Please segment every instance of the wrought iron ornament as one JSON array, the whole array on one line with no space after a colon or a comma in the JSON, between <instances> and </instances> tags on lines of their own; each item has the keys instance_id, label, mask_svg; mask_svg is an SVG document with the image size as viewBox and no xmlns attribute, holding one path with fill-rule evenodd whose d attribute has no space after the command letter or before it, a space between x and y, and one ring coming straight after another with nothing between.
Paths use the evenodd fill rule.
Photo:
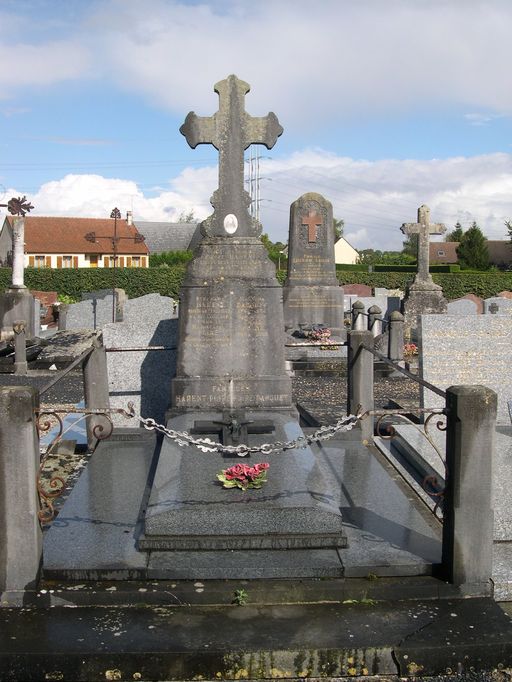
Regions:
<instances>
[{"instance_id":1,"label":"wrought iron ornament","mask_svg":"<svg viewBox=\"0 0 512 682\"><path fill-rule=\"evenodd\" d=\"M0 204L0 207L7 207L8 211L13 215L17 215L23 217L35 207L27 201L25 194L23 197L14 197L9 200L7 204Z\"/></svg>"}]
</instances>

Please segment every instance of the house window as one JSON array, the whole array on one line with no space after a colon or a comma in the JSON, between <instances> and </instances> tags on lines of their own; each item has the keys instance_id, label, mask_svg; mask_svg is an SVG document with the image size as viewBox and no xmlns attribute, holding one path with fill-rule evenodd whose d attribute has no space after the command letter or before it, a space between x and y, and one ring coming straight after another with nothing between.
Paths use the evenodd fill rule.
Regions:
<instances>
[{"instance_id":1,"label":"house window","mask_svg":"<svg viewBox=\"0 0 512 682\"><path fill-rule=\"evenodd\" d=\"M438 250L437 253L438 256L445 256L445 251L442 250Z\"/></svg>"},{"instance_id":2,"label":"house window","mask_svg":"<svg viewBox=\"0 0 512 682\"><path fill-rule=\"evenodd\" d=\"M62 258L62 267L65 268L72 268L73 266L72 256L70 255L64 255Z\"/></svg>"},{"instance_id":3,"label":"house window","mask_svg":"<svg viewBox=\"0 0 512 682\"><path fill-rule=\"evenodd\" d=\"M43 255L35 255L34 260L34 267L37 268L41 268L45 267L45 256Z\"/></svg>"},{"instance_id":4,"label":"house window","mask_svg":"<svg viewBox=\"0 0 512 682\"><path fill-rule=\"evenodd\" d=\"M134 267L140 267L140 257L138 256L133 256L131 266Z\"/></svg>"}]
</instances>

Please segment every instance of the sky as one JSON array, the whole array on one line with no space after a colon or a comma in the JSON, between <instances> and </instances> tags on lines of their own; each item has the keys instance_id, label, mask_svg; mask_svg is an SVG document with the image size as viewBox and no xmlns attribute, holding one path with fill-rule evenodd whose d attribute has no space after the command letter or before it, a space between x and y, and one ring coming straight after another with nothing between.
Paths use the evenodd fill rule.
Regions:
<instances>
[{"instance_id":1,"label":"sky","mask_svg":"<svg viewBox=\"0 0 512 682\"><path fill-rule=\"evenodd\" d=\"M345 236L356 249L399 250L403 245L402 223L415 222L419 205L428 204L433 222L444 222L450 231L458 220L465 229L475 220L489 239L508 239L504 221L512 216L512 80L510 36L512 3L506 0L159 0L0 0L0 204L12 196L25 195L35 204L33 215L108 216L113 207L133 212L134 220L174 220L191 210L199 220L211 214L210 197L218 185L217 152L210 144L190 149L178 130L189 110L208 117L219 108L213 84L233 73L252 85L244 104L253 117L274 111L285 131L271 150L255 145L246 154L260 152L260 221L272 240L288 241L289 204L306 192L318 192L332 202L335 217L345 220Z\"/></svg>"}]
</instances>

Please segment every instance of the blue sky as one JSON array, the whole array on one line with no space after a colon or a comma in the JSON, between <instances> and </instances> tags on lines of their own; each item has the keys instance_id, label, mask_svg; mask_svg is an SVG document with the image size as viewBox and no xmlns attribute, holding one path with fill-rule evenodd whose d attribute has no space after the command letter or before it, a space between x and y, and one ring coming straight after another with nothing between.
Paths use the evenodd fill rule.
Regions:
<instances>
[{"instance_id":1,"label":"blue sky","mask_svg":"<svg viewBox=\"0 0 512 682\"><path fill-rule=\"evenodd\" d=\"M233 72L251 84L245 107L253 116L275 111L285 131L272 150L262 149L261 212L262 227L274 239L287 240L289 204L305 191L318 191L332 201L335 215L346 220L346 237L358 248L401 248L401 223L414 221L418 205L428 203L436 222L469 224L476 219L490 239L506 238L505 219L512 216L512 82L508 31L512 25L512 3L508 0L258 0L234 0L195 2L164 0L0 0L0 195L28 194L40 215L108 215L114 205L145 220L176 219L181 212L193 209L199 219L210 214L209 198L217 184L216 151L204 144L191 151L178 130L189 109L208 116L218 109L213 84Z\"/></svg>"}]
</instances>

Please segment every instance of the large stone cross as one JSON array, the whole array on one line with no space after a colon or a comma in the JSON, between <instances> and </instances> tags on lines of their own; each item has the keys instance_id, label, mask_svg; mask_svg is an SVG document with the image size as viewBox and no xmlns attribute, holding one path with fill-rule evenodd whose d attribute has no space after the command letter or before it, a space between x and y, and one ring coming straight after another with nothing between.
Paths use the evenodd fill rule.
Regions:
<instances>
[{"instance_id":1,"label":"large stone cross","mask_svg":"<svg viewBox=\"0 0 512 682\"><path fill-rule=\"evenodd\" d=\"M244 151L252 144L263 144L270 150L283 131L275 114L271 112L265 117L252 117L245 111L244 102L245 96L250 90L249 84L239 79L233 74L215 84L214 89L219 95L219 110L211 117L201 117L192 112L188 114L180 130L192 148L200 144L212 144L219 152L219 187L210 199L215 211L203 224L207 234L212 236L258 236L262 227L251 219L247 211L250 201L250 196L244 189Z\"/></svg>"},{"instance_id":2,"label":"large stone cross","mask_svg":"<svg viewBox=\"0 0 512 682\"><path fill-rule=\"evenodd\" d=\"M429 235L442 234L446 231L446 225L439 223L430 223L430 209L425 205L418 207L418 223L406 223L401 225L401 232L407 235L418 234L417 271L415 281L430 281L431 277L429 271Z\"/></svg>"},{"instance_id":3,"label":"large stone cross","mask_svg":"<svg viewBox=\"0 0 512 682\"><path fill-rule=\"evenodd\" d=\"M302 217L302 225L308 226L308 243L315 243L317 236L317 227L319 227L323 224L322 217L315 211L310 211L308 215Z\"/></svg>"}]
</instances>

